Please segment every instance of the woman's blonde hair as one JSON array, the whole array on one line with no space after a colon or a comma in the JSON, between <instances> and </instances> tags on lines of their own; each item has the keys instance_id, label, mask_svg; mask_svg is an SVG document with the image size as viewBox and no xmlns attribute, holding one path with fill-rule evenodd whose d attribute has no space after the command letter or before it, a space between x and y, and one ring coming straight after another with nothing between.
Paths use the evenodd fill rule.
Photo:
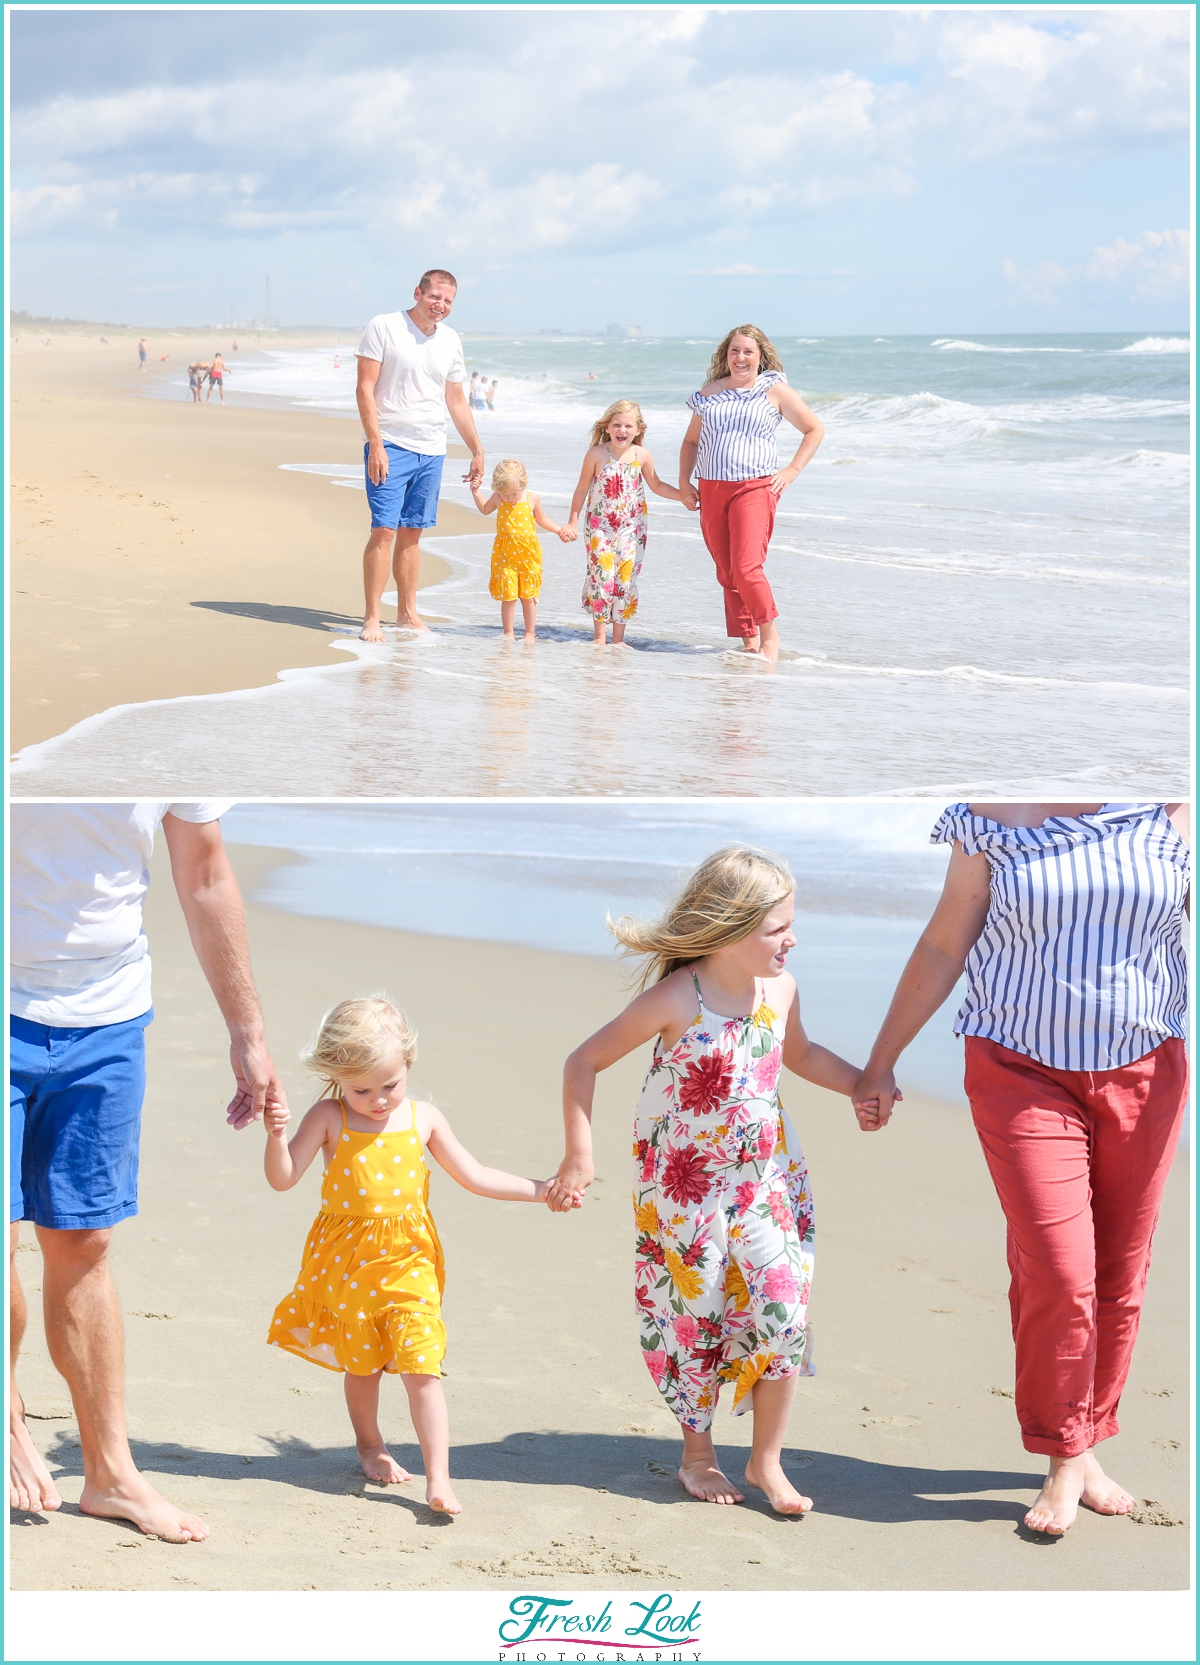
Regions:
<instances>
[{"instance_id":1,"label":"woman's blonde hair","mask_svg":"<svg viewBox=\"0 0 1200 1665\"><path fill-rule=\"evenodd\" d=\"M641 445L646 431L646 424L638 404L634 401L623 399L613 403L604 414L594 425L592 430L591 445L596 446L607 442L607 427L615 417L625 412L635 413L638 426L634 443Z\"/></svg>"},{"instance_id":2,"label":"woman's blonde hair","mask_svg":"<svg viewBox=\"0 0 1200 1665\"><path fill-rule=\"evenodd\" d=\"M352 1081L391 1061L399 1051L406 1069L415 1061L417 1037L401 1010L384 994L344 1000L325 1013L313 1043L300 1054L301 1062L335 1094L346 1081Z\"/></svg>"},{"instance_id":3,"label":"woman's blonde hair","mask_svg":"<svg viewBox=\"0 0 1200 1665\"><path fill-rule=\"evenodd\" d=\"M647 960L637 985L642 989L699 958L740 941L760 924L769 912L794 893L794 880L785 862L770 853L745 845L731 845L714 852L697 867L661 919L641 922L627 915L606 923L628 954Z\"/></svg>"},{"instance_id":4,"label":"woman's blonde hair","mask_svg":"<svg viewBox=\"0 0 1200 1665\"><path fill-rule=\"evenodd\" d=\"M517 459L507 458L501 460L494 468L492 478L493 489L499 492L527 489L528 481L528 474L523 464Z\"/></svg>"},{"instance_id":5,"label":"woman's blonde hair","mask_svg":"<svg viewBox=\"0 0 1200 1665\"><path fill-rule=\"evenodd\" d=\"M744 324L729 331L717 347L710 364L707 379L713 381L724 379L730 375L728 353L731 342L736 336L744 336L754 341L760 349L760 370L782 371L783 365L774 346L764 332L752 324Z\"/></svg>"}]
</instances>

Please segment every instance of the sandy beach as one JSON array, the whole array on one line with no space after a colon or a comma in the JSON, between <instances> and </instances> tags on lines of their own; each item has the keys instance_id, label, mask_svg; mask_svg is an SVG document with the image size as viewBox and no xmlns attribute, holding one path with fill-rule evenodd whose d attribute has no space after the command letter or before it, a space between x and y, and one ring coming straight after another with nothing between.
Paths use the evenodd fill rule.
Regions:
<instances>
[{"instance_id":1,"label":"sandy beach","mask_svg":"<svg viewBox=\"0 0 1200 1665\"><path fill-rule=\"evenodd\" d=\"M85 717L120 704L271 684L281 669L341 663L347 657L329 646L330 631L358 630L362 606L361 554L370 522L365 497L319 476L280 471L280 463L361 461L361 433L355 422L297 411L237 407L237 355L225 336L151 336L148 371L139 374L135 338L112 337L109 347L83 337L23 335L11 352L11 734L13 751L60 733ZM220 347L230 365L226 408L215 399L197 409L180 388L169 398L148 397L148 389ZM477 518L444 502L436 531L442 535L479 529ZM435 584L449 569L437 556L423 552L421 586ZM320 346L320 337L272 336L270 346Z\"/></svg>"},{"instance_id":2,"label":"sandy beach","mask_svg":"<svg viewBox=\"0 0 1200 1665\"><path fill-rule=\"evenodd\" d=\"M817 1505L805 1520L778 1519L753 1492L742 1508L720 1509L686 1500L675 1479L676 1428L640 1363L632 1307L627 1165L630 1122L645 1059L635 1056L603 1076L597 1104L597 1184L573 1217L470 1197L435 1169L432 1204L446 1248L452 1467L465 1512L454 1522L429 1514L420 1482L389 1490L366 1482L356 1465L338 1377L265 1346L267 1317L291 1284L318 1195L315 1172L287 1196L271 1193L261 1175L262 1130L232 1133L221 1115L228 1093L225 1033L192 954L161 858L146 915L156 971L139 1217L116 1231L114 1261L127 1327L129 1421L135 1455L164 1491L209 1519L213 1536L202 1545L168 1546L77 1513L81 1466L69 1402L33 1316L20 1372L33 1430L68 1501L55 1517L13 1517L12 1584L18 1590L143 1590L656 1588L782 1590L1158 1590L1187 1588L1190 1533L1180 1524L1188 1509L1189 1236L1187 1155L1175 1163L1159 1228L1139 1347L1121 1412L1123 1432L1103 1450L1115 1476L1153 1506L1133 1520L1082 1516L1064 1541L1036 1539L1019 1524L1042 1473L1015 1430L1002 1222L966 1112L911 1095L885 1135L861 1136L844 1101L788 1078L783 1095L806 1147L817 1199L817 1255L812 1307L818 1375L801 1383L784 1464ZM295 1055L334 999L383 987L404 1003L421 1036L413 1090L440 1103L463 1141L482 1159L531 1176L551 1173L560 1155L559 1087L562 1056L624 1000L621 968L596 959L305 919L249 904L251 943L272 1046L297 1112L312 1100ZM399 1460L420 1472L399 1383L384 1384L385 1426ZM104 409L185 418L194 413L127 401L98 389L69 420L102 429ZM245 892L287 853L242 846L232 851ZM737 1476L750 1425L721 1409L717 1444ZM324 483L279 476L335 517L349 509ZM35 1315L41 1262L28 1226L19 1262ZM263 420L262 456L276 455L295 419ZM185 585L156 604L186 616ZM137 432L137 413L112 431Z\"/></svg>"}]
</instances>

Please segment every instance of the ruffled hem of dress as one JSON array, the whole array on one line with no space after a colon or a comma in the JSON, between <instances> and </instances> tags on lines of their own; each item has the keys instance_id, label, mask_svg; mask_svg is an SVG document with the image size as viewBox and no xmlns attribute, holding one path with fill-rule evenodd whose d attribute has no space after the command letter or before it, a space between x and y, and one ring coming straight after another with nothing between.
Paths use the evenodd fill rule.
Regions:
<instances>
[{"instance_id":1,"label":"ruffled hem of dress","mask_svg":"<svg viewBox=\"0 0 1200 1665\"><path fill-rule=\"evenodd\" d=\"M1159 803L1105 803L1099 811L1075 817L1051 817L1038 828L1011 828L984 816L973 813L966 802L947 806L930 833L930 844L960 842L967 856L997 850L1028 850L1071 847L1099 841L1115 826L1158 814L1164 807Z\"/></svg>"},{"instance_id":2,"label":"ruffled hem of dress","mask_svg":"<svg viewBox=\"0 0 1200 1665\"><path fill-rule=\"evenodd\" d=\"M285 1328L277 1313L267 1343L338 1373L370 1375L382 1370L390 1374L422 1374L440 1376L445 1344L431 1335L430 1348L441 1347L442 1358L421 1357L416 1350L425 1339L408 1341L404 1338L413 1324L422 1321L418 1315L380 1312L358 1325L348 1325L326 1307L299 1299L295 1322ZM445 1333L439 1317L436 1328L440 1336ZM360 1339L364 1331L370 1331L371 1341ZM371 1352L371 1359L360 1356Z\"/></svg>"}]
</instances>

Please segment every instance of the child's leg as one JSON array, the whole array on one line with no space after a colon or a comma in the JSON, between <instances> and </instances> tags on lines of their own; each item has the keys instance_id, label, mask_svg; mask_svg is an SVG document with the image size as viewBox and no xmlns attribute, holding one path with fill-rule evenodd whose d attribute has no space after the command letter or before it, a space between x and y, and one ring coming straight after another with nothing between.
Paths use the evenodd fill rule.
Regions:
<instances>
[{"instance_id":1,"label":"child's leg","mask_svg":"<svg viewBox=\"0 0 1200 1665\"><path fill-rule=\"evenodd\" d=\"M514 599L502 601L502 622L504 637L514 640L514 623L517 603Z\"/></svg>"},{"instance_id":2,"label":"child's leg","mask_svg":"<svg viewBox=\"0 0 1200 1665\"><path fill-rule=\"evenodd\" d=\"M788 1420L798 1381L798 1373L794 1373L778 1379L758 1381L752 1389L753 1413L753 1438L751 1454L745 1469L745 1481L764 1492L775 1511L782 1514L801 1514L812 1509L812 1500L798 1493L784 1474L780 1461Z\"/></svg>"},{"instance_id":3,"label":"child's leg","mask_svg":"<svg viewBox=\"0 0 1200 1665\"><path fill-rule=\"evenodd\" d=\"M678 1478L691 1495L701 1500L721 1504L730 1504L743 1502L743 1495L722 1472L718 1462L710 1431L698 1432L682 1426L683 1452Z\"/></svg>"},{"instance_id":4,"label":"child's leg","mask_svg":"<svg viewBox=\"0 0 1200 1665\"><path fill-rule=\"evenodd\" d=\"M607 645L607 620L603 615L593 616L594 644L599 645Z\"/></svg>"},{"instance_id":5,"label":"child's leg","mask_svg":"<svg viewBox=\"0 0 1200 1665\"><path fill-rule=\"evenodd\" d=\"M521 601L525 630L525 641L530 642L535 640L536 630L536 618L537 602L536 598L528 598Z\"/></svg>"},{"instance_id":6,"label":"child's leg","mask_svg":"<svg viewBox=\"0 0 1200 1665\"><path fill-rule=\"evenodd\" d=\"M383 1439L378 1422L378 1409L381 1373L368 1376L354 1375L347 1372L344 1377L344 1388L347 1407L356 1437L356 1446L363 1470L368 1478L381 1484L402 1483L412 1479L412 1475L394 1461Z\"/></svg>"},{"instance_id":7,"label":"child's leg","mask_svg":"<svg viewBox=\"0 0 1200 1665\"><path fill-rule=\"evenodd\" d=\"M625 621L614 618L613 625L613 646L624 642L625 631Z\"/></svg>"},{"instance_id":8,"label":"child's leg","mask_svg":"<svg viewBox=\"0 0 1200 1665\"><path fill-rule=\"evenodd\" d=\"M448 1413L440 1378L427 1375L405 1374L402 1378L409 1397L410 1411L424 1459L426 1478L426 1500L432 1509L450 1514L462 1512L451 1487L448 1468L449 1450Z\"/></svg>"}]
</instances>

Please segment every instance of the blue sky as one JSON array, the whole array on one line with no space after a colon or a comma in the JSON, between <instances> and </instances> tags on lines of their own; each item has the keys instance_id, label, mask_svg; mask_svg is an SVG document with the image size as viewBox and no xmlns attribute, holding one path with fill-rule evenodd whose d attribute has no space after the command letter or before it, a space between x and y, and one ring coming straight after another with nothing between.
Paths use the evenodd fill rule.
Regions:
<instances>
[{"instance_id":1,"label":"blue sky","mask_svg":"<svg viewBox=\"0 0 1200 1665\"><path fill-rule=\"evenodd\" d=\"M461 278L454 322L465 330L563 328L631 321L657 333L711 332L738 311L783 334L1186 329L1188 321L1190 6L910 10L605 6L591 9L104 10L11 10L11 305L20 310L139 324L205 323L262 312L265 274L271 273L272 310L282 322L352 324L404 304L425 265L445 264Z\"/></svg>"}]
</instances>

